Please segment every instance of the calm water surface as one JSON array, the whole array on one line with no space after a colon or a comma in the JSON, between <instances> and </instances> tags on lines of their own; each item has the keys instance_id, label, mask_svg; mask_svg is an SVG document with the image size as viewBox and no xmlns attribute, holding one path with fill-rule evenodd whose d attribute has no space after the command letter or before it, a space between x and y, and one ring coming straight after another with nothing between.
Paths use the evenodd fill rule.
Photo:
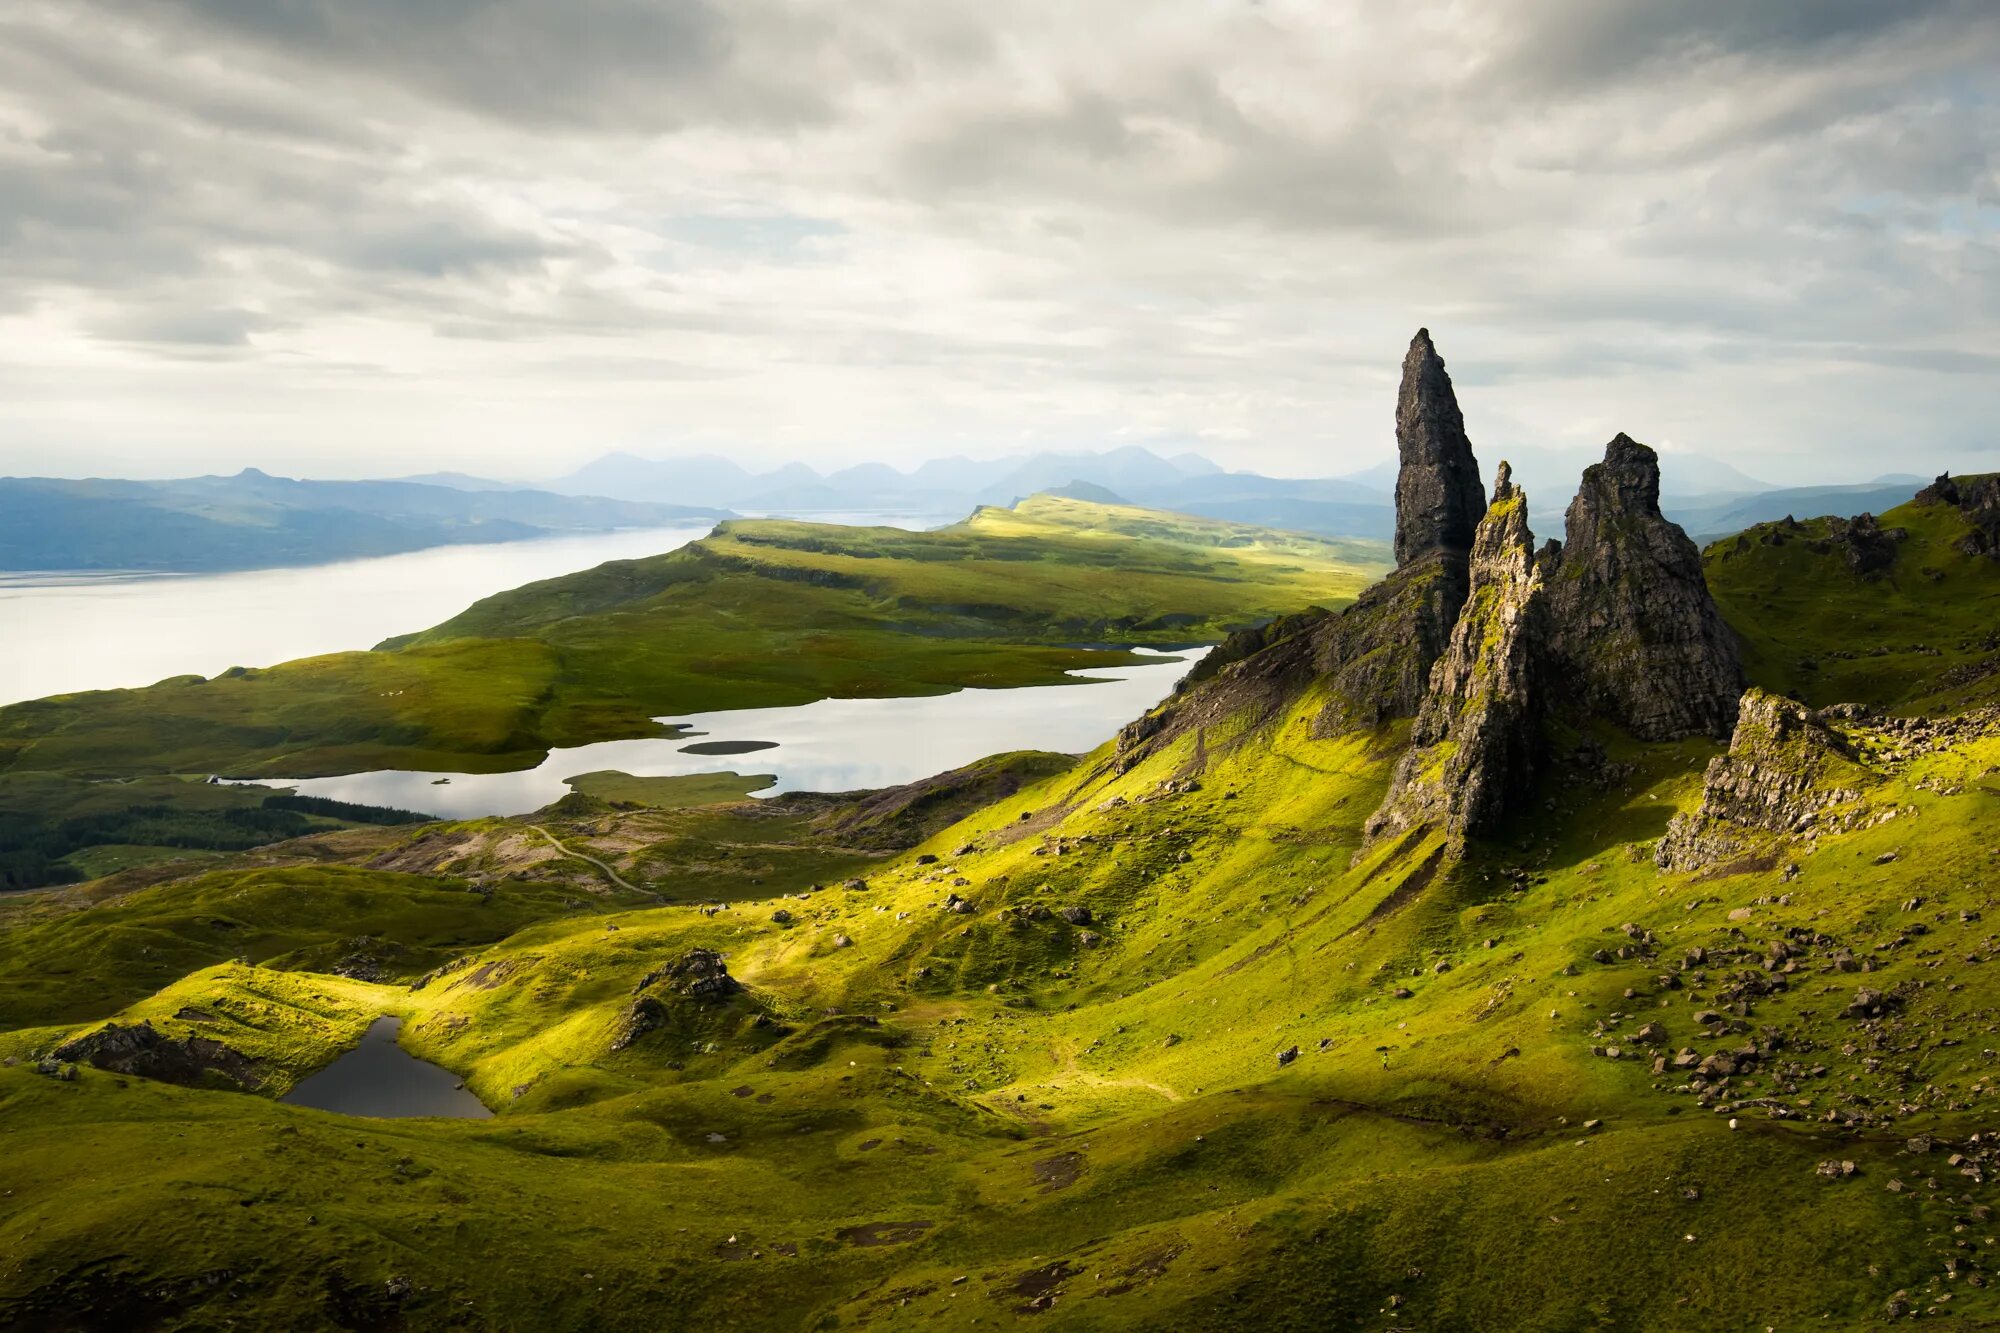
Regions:
<instances>
[{"instance_id":1,"label":"calm water surface","mask_svg":"<svg viewBox=\"0 0 2000 1333\"><path fill-rule=\"evenodd\" d=\"M492 1112L461 1084L457 1075L405 1052L396 1041L403 1022L399 1017L380 1017L371 1024L360 1044L296 1085L281 1101L349 1115L382 1118L413 1117L491 1118Z\"/></svg>"},{"instance_id":2,"label":"calm water surface","mask_svg":"<svg viewBox=\"0 0 2000 1333\"><path fill-rule=\"evenodd\" d=\"M371 647L384 639L435 625L491 594L613 560L662 554L708 534L709 524L444 548L316 566L209 575L0 574L0 639L14 649L0 653L0 704L82 690L142 686L177 674L215 675L232 666L267 666L301 657ZM952 521L947 515L838 515L839 521L919 528Z\"/></svg>"},{"instance_id":3,"label":"calm water surface","mask_svg":"<svg viewBox=\"0 0 2000 1333\"><path fill-rule=\"evenodd\" d=\"M555 751L537 768L501 774L451 774L447 785L436 785L439 774L391 770L269 784L293 787L305 794L409 809L448 818L522 814L535 810L567 794L566 778L607 769L643 777L715 772L733 765L712 755L685 752L686 745L711 741L771 742L734 763L735 771L775 775L777 782L759 796L792 790L839 791L895 785L940 773L997 752L1027 749L1074 753L1094 748L1167 695L1201 653L1178 656L1140 651L1156 662L1073 673L1087 683L1006 689L968 689L941 696L887 699L829 699L802 706L704 713L664 719L691 729L675 738L617 741Z\"/></svg>"}]
</instances>

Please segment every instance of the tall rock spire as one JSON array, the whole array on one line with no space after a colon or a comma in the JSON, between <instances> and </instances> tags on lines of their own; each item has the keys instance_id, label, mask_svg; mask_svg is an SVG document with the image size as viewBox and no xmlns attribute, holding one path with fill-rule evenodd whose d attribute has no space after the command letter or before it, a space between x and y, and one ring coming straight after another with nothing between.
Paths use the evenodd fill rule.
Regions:
<instances>
[{"instance_id":1,"label":"tall rock spire","mask_svg":"<svg viewBox=\"0 0 2000 1333\"><path fill-rule=\"evenodd\" d=\"M1436 825L1455 837L1492 834L1526 793L1539 737L1539 676L1545 636L1544 589L1527 520L1526 496L1512 481L1507 463L1499 466L1492 502L1476 531L1470 562L1470 593L1451 633L1449 646L1432 667L1426 693L1411 732L1411 746L1397 766L1389 793L1365 828L1371 840L1420 824Z\"/></svg>"},{"instance_id":2,"label":"tall rock spire","mask_svg":"<svg viewBox=\"0 0 2000 1333\"><path fill-rule=\"evenodd\" d=\"M1586 468L1580 489L1566 514L1566 541L1544 558L1552 625L1552 654L1571 706L1615 722L1643 740L1666 740L1697 735L1730 736L1744 682L1734 637L1721 618L1705 582L1699 550L1680 527L1663 517L1659 505L1659 470L1656 452L1621 433L1607 445L1604 461Z\"/></svg>"},{"instance_id":3,"label":"tall rock spire","mask_svg":"<svg viewBox=\"0 0 2000 1333\"><path fill-rule=\"evenodd\" d=\"M1486 507L1478 470L1450 378L1425 329L1418 329L1404 360L1396 413L1396 431L1400 462L1396 493L1395 553L1399 567L1407 566L1434 551L1468 552Z\"/></svg>"}]
</instances>

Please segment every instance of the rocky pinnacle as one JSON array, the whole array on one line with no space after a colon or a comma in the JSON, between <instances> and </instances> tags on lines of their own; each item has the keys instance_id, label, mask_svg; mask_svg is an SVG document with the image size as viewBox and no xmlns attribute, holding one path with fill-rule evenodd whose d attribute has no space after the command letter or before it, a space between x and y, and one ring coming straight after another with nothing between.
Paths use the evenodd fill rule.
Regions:
<instances>
[{"instance_id":1,"label":"rocky pinnacle","mask_svg":"<svg viewBox=\"0 0 2000 1333\"><path fill-rule=\"evenodd\" d=\"M1510 468L1499 465L1493 499L1477 529L1470 561L1470 592L1446 650L1431 669L1427 692L1412 729L1411 746L1397 766L1388 796L1366 827L1371 840L1419 824L1437 825L1453 836L1492 834L1526 793L1539 740L1539 670L1545 634L1543 585L1528 524L1526 495L1512 483Z\"/></svg>"},{"instance_id":2,"label":"rocky pinnacle","mask_svg":"<svg viewBox=\"0 0 2000 1333\"><path fill-rule=\"evenodd\" d=\"M1417 331L1404 360L1396 411L1396 433L1401 464L1396 489L1395 555L1399 566L1406 566L1434 551L1468 552L1486 507L1478 469L1449 376L1425 328Z\"/></svg>"},{"instance_id":3,"label":"rocky pinnacle","mask_svg":"<svg viewBox=\"0 0 2000 1333\"><path fill-rule=\"evenodd\" d=\"M1653 450L1621 433L1608 444L1603 462L1588 467L1566 517L1566 541L1546 556L1544 574L1549 593L1553 655L1570 710L1611 720L1643 740L1667 740L1698 735L1727 737L1734 724L1744 681L1735 642L1706 587L1700 553L1682 529L1664 517L1659 507L1659 462Z\"/></svg>"}]
</instances>

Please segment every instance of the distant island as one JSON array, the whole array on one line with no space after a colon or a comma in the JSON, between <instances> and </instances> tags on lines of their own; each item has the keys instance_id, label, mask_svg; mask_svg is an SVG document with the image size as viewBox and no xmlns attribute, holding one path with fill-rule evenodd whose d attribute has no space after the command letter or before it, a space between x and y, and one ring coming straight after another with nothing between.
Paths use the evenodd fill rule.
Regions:
<instances>
[{"instance_id":1,"label":"distant island","mask_svg":"<svg viewBox=\"0 0 2000 1333\"><path fill-rule=\"evenodd\" d=\"M96 479L0 478L0 571L62 571L223 572L399 554L443 545L499 543L557 535L718 521L733 515L721 508L557 494L527 489L468 490L413 482L292 480L248 468L235 475L155 481Z\"/></svg>"}]
</instances>

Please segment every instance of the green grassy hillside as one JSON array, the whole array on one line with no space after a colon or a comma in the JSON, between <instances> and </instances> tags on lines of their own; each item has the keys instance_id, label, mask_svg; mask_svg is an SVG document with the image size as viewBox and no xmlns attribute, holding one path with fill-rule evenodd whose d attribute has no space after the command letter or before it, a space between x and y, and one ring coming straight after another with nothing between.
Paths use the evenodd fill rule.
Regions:
<instances>
[{"instance_id":1,"label":"green grassy hillside","mask_svg":"<svg viewBox=\"0 0 2000 1333\"><path fill-rule=\"evenodd\" d=\"M491 1122L352 1122L234 1092L178 1089L83 1069L73 1082L0 1069L0 1119L23 1150L0 1169L18 1207L0 1230L22 1262L0 1285L21 1319L68 1307L104 1311L166 1289L168 1324L232 1316L311 1328L400 1314L422 1325L649 1327L698 1319L778 1327L975 1327L1041 1309L1054 1326L1564 1328L1868 1327L1897 1298L1978 1324L2000 1316L1983 1283L1992 1203L1974 1134L1992 1129L1993 992L1989 927L1998 734L1979 732L1901 759L1856 733L1895 819L1795 851L1797 872L1662 874L1647 854L1670 816L1695 804L1709 743L1638 746L1608 736L1612 779L1550 789L1556 816L1445 870L1422 834L1361 854L1356 826L1385 790L1394 737L1311 738L1311 696L1254 731L1207 727L1120 773L1112 747L976 813L847 887L698 911L673 907L551 917L483 947L449 919L403 930L458 959L417 990L318 978L309 917L250 954L261 966L200 969L193 953L136 980L181 979L127 1011L174 1034L212 1033L267 1061L274 1090L354 1038L371 1013L404 1014L406 1045L460 1073L500 1115ZM721 1006L678 1004L666 1026L613 1050L642 978L694 946L720 949L747 990ZM198 880L116 910L155 918L162 938L197 939L212 909ZM1702 1094L1660 1054L1758 1051ZM1863 984L1894 997L1878 1018L1842 1016ZM54 1040L38 1027L3 1040L22 1057ZM51 924L81 932L98 907Z\"/></svg>"},{"instance_id":2,"label":"green grassy hillside","mask_svg":"<svg viewBox=\"0 0 2000 1333\"><path fill-rule=\"evenodd\" d=\"M1844 522L1828 518L1762 524L1710 546L1704 555L1706 577L1719 605L1746 645L1745 665L1755 683L1816 706L1849 701L1894 708L1934 708L2000 700L2000 560L1964 549L1971 526L1962 512L1948 505L1908 502L1880 515L1881 530L1902 535L1866 545L1879 552L1880 568L1857 568L1855 542L1843 538Z\"/></svg>"},{"instance_id":3,"label":"green grassy hillside","mask_svg":"<svg viewBox=\"0 0 2000 1333\"><path fill-rule=\"evenodd\" d=\"M1655 863L1670 820L1700 808L1715 741L1639 744L1609 729L1569 736L1521 820L1458 851L1426 828L1364 844L1409 724L1327 736L1328 678L1123 751L1115 740L1076 763L1020 756L877 799L762 804L612 785L537 818L570 855L507 861L524 820L319 836L310 854L368 865L221 871L128 893L66 889L1 922L16 1009L1 1040L1 1320L25 1327L526 1327L990 1328L1032 1317L1048 1328L1859 1329L1910 1316L1964 1329L2000 1327L1992 1174L2000 1171L2000 946L1989 918L2000 873L2000 712L1935 713L1953 688L1856 672L1849 684L1930 719L1828 717L1842 818L1761 839L1749 855L1676 872ZM362 1121L278 1104L273 1096L350 1044L377 1014L402 1016L405 1047L452 1070L497 1113L489 1121ZM223 1042L259 1064L259 1091L186 1088L40 1058L109 1019ZM1709 566L1763 677L1800 644L1821 658L1856 631L1779 598L1796 546L1754 539ZM1886 575L1831 586L1865 625L1911 615L1918 589ZM327 973L362 933L403 949L373 983ZM694 949L719 952L741 989L700 995L674 986ZM853 575L853 551L801 551L794 539L782 560L814 574ZM668 903L577 889L599 861ZM1984 587L1979 567L1943 567L1947 593Z\"/></svg>"},{"instance_id":4,"label":"green grassy hillside","mask_svg":"<svg viewBox=\"0 0 2000 1333\"><path fill-rule=\"evenodd\" d=\"M1060 683L1071 668L1131 661L1127 655L1077 645L1181 643L1219 638L1231 628L1304 607L1348 601L1380 568L1374 545L1321 541L1237 525L1043 497L932 534L777 522L730 522L704 541L652 560L617 562L487 599L441 627L375 652L341 654L128 690L64 696L0 709L0 768L111 776L167 772L308 776L386 767L496 772L535 765L552 748L658 733L657 715L802 703L822 698L936 694L960 688Z\"/></svg>"}]
</instances>

